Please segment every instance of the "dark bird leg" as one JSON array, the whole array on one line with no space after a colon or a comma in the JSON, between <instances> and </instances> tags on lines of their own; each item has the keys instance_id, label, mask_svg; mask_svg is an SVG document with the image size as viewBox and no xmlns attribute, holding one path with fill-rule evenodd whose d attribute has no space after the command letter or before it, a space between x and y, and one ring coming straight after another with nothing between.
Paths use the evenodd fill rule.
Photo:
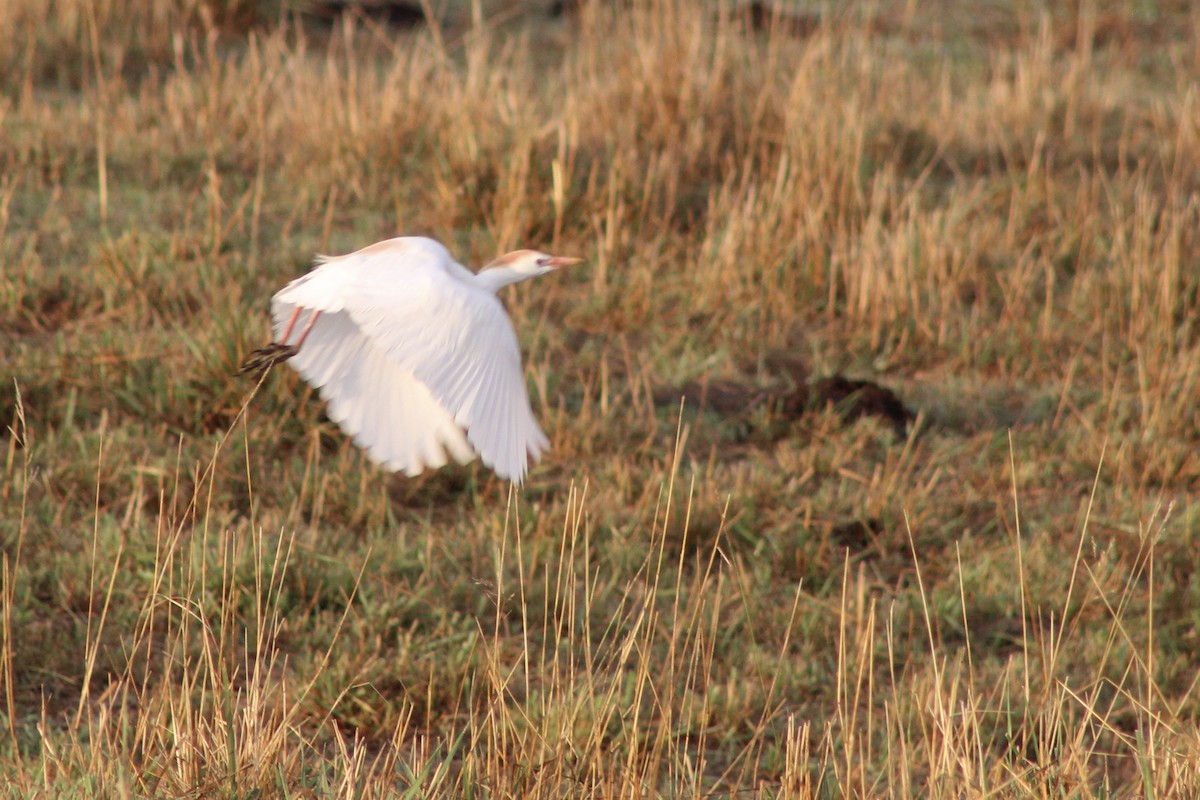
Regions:
<instances>
[{"instance_id":1,"label":"dark bird leg","mask_svg":"<svg viewBox=\"0 0 1200 800\"><path fill-rule=\"evenodd\" d=\"M302 310L302 309L298 306L293 312L281 336L281 340L251 352L238 371L238 375L251 374L260 377L273 366L295 356L310 332L321 312L313 311L295 344L286 344Z\"/></svg>"}]
</instances>

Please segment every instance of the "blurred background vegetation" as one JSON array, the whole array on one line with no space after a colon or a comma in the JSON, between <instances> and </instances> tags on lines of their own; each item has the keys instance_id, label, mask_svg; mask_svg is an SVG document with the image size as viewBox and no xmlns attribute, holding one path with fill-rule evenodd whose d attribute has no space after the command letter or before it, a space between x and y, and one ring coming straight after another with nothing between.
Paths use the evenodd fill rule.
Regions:
<instances>
[{"instance_id":1,"label":"blurred background vegetation","mask_svg":"<svg viewBox=\"0 0 1200 800\"><path fill-rule=\"evenodd\" d=\"M0 766L18 795L1090 797L1188 796L1200 789L1195 684L1200 584L1194 576L1200 479L1200 198L1200 17L1188 2L800 3L730 2L266 2L10 0L0 34L0 416L7 427L0 490ZM244 354L268 341L268 297L320 253L341 253L401 233L434 235L472 267L519 245L584 256L589 264L504 296L523 346L532 401L554 448L516 493L476 464L407 480L375 469L323 415L320 399L286 369L256 387L233 375Z\"/></svg>"}]
</instances>

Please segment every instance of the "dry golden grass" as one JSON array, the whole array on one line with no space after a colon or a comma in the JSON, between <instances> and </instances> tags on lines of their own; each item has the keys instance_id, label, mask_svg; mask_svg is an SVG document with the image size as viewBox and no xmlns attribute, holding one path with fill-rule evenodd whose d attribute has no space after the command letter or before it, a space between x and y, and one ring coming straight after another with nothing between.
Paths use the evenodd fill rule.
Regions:
<instances>
[{"instance_id":1,"label":"dry golden grass","mask_svg":"<svg viewBox=\"0 0 1200 800\"><path fill-rule=\"evenodd\" d=\"M1200 19L1186 2L1149 4L857 3L757 31L728 3L590 3L563 19L532 3L447 3L443 25L399 32L362 18L322 30L285 5L236 1L11 0L0 33L0 325L6 435L0 490L0 770L11 796L564 797L1188 797L1200 794L1197 676L1200 512ZM555 447L518 493L475 465L409 480L370 467L287 369L257 388L232 375L243 355L268 337L267 298L317 252L339 253L401 232L437 235L470 265L522 244L588 256L588 265L505 296L525 348L531 397ZM847 424L830 408L792 418L768 407L735 416L653 402L657 391L711 378L771 388L790 359L820 376L841 372L892 386L921 417L907 438L873 418Z\"/></svg>"}]
</instances>

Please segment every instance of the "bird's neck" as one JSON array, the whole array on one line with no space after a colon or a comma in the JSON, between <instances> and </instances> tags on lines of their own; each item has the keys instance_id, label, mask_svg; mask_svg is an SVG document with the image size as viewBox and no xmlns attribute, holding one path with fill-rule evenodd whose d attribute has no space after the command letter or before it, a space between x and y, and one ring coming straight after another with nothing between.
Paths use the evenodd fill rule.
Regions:
<instances>
[{"instance_id":1,"label":"bird's neck","mask_svg":"<svg viewBox=\"0 0 1200 800\"><path fill-rule=\"evenodd\" d=\"M475 274L475 284L494 293L506 286L523 281L530 276L519 273L504 266L485 267Z\"/></svg>"}]
</instances>

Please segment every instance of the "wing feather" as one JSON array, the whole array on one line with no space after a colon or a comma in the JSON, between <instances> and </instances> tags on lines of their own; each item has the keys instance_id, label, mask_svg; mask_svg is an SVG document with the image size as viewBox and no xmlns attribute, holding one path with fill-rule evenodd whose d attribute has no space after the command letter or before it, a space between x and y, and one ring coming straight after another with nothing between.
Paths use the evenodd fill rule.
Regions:
<instances>
[{"instance_id":1,"label":"wing feather","mask_svg":"<svg viewBox=\"0 0 1200 800\"><path fill-rule=\"evenodd\" d=\"M318 391L327 404L327 413L375 462L390 469L416 475L425 469L445 466L449 456L464 464L476 455L453 418L411 372L395 364L376 346L362 334L346 313L324 313L317 320L299 353L288 362ZM291 310L281 304L282 315L286 317Z\"/></svg>"}]
</instances>

